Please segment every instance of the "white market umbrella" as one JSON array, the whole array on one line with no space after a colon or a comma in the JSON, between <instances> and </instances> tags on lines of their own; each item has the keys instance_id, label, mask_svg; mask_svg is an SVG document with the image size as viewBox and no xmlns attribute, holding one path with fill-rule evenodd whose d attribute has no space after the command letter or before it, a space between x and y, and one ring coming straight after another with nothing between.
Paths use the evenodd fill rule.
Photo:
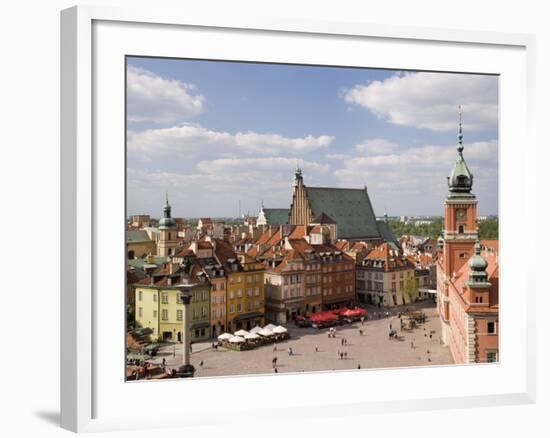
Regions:
<instances>
[{"instance_id":1,"label":"white market umbrella","mask_svg":"<svg viewBox=\"0 0 550 438\"><path fill-rule=\"evenodd\" d=\"M228 340L234 337L233 336L233 335L229 333L224 333L220 335L219 335L217 339L220 340Z\"/></svg>"},{"instance_id":2,"label":"white market umbrella","mask_svg":"<svg viewBox=\"0 0 550 438\"><path fill-rule=\"evenodd\" d=\"M256 326L250 330L250 333L259 333L257 332L261 331L262 328L260 326Z\"/></svg>"},{"instance_id":3,"label":"white market umbrella","mask_svg":"<svg viewBox=\"0 0 550 438\"><path fill-rule=\"evenodd\" d=\"M265 326L264 329L268 329L268 330L272 331L276 326L272 324L269 324Z\"/></svg>"},{"instance_id":4,"label":"white market umbrella","mask_svg":"<svg viewBox=\"0 0 550 438\"><path fill-rule=\"evenodd\" d=\"M276 326L272 331L277 334L280 334L287 333L288 330L285 327L281 326Z\"/></svg>"},{"instance_id":5,"label":"white market umbrella","mask_svg":"<svg viewBox=\"0 0 550 438\"><path fill-rule=\"evenodd\" d=\"M263 336L265 337L272 336L273 334L272 330L269 329L264 327L263 329L258 332L258 334Z\"/></svg>"},{"instance_id":6,"label":"white market umbrella","mask_svg":"<svg viewBox=\"0 0 550 438\"><path fill-rule=\"evenodd\" d=\"M240 330L236 332L235 331L235 336L238 336L243 337L249 333L245 330L242 329Z\"/></svg>"},{"instance_id":7,"label":"white market umbrella","mask_svg":"<svg viewBox=\"0 0 550 438\"><path fill-rule=\"evenodd\" d=\"M230 343L244 343L245 341L246 340L242 337L239 336L235 336L230 339L229 340Z\"/></svg>"},{"instance_id":8,"label":"white market umbrella","mask_svg":"<svg viewBox=\"0 0 550 438\"><path fill-rule=\"evenodd\" d=\"M249 333L244 336L244 338L247 340L255 340L260 338L260 336L254 333Z\"/></svg>"}]
</instances>

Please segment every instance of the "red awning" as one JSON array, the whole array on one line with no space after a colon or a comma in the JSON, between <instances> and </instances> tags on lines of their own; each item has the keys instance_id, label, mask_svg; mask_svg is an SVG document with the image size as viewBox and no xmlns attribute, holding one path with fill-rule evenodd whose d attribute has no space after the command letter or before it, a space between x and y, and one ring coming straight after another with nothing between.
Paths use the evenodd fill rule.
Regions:
<instances>
[{"instance_id":1,"label":"red awning","mask_svg":"<svg viewBox=\"0 0 550 438\"><path fill-rule=\"evenodd\" d=\"M339 314L343 315L341 316L348 317L365 316L367 313L367 311L361 308L358 308L354 309L347 309Z\"/></svg>"},{"instance_id":2,"label":"red awning","mask_svg":"<svg viewBox=\"0 0 550 438\"><path fill-rule=\"evenodd\" d=\"M309 318L313 323L318 322L331 321L336 319L337 317L333 312L327 311L325 312L321 312L310 315Z\"/></svg>"}]
</instances>

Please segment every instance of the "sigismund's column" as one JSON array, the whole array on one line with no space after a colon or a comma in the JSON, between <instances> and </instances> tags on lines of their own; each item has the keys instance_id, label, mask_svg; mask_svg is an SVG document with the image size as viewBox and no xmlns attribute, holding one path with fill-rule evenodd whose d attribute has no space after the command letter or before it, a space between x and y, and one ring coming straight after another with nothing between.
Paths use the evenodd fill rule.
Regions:
<instances>
[{"instance_id":1,"label":"sigismund's column","mask_svg":"<svg viewBox=\"0 0 550 438\"><path fill-rule=\"evenodd\" d=\"M183 317L182 346L182 365L178 371L178 377L194 377L195 368L190 362L190 339L189 316L190 301L192 297L187 288L181 291L181 299L183 306Z\"/></svg>"}]
</instances>

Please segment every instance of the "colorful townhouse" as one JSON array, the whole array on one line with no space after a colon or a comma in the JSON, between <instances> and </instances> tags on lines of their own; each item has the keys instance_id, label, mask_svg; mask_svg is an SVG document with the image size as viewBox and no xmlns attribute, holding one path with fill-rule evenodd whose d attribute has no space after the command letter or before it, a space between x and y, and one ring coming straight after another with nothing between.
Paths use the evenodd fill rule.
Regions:
<instances>
[{"instance_id":1,"label":"colorful townhouse","mask_svg":"<svg viewBox=\"0 0 550 438\"><path fill-rule=\"evenodd\" d=\"M215 246L214 250L216 257L224 268L226 276L226 303L227 331L232 333L240 329L248 330L257 325L264 325L265 300L264 289L264 264L245 254L237 256L230 243L214 238Z\"/></svg>"},{"instance_id":2,"label":"colorful townhouse","mask_svg":"<svg viewBox=\"0 0 550 438\"><path fill-rule=\"evenodd\" d=\"M357 281L359 300L365 303L389 307L406 304L416 301L418 294L418 286L415 274L415 266L408 258L403 255L397 246L391 243L385 243L372 250L357 266Z\"/></svg>"},{"instance_id":3,"label":"colorful townhouse","mask_svg":"<svg viewBox=\"0 0 550 438\"><path fill-rule=\"evenodd\" d=\"M191 342L201 342L209 339L210 315L210 284L204 272L199 265L169 261L155 268L147 267L147 276L143 279L134 284L135 292L135 320L143 327L151 328L153 340L168 340L181 342L183 326L183 306L180 298L183 291L192 295L189 314L190 320L188 324L191 336Z\"/></svg>"}]
</instances>

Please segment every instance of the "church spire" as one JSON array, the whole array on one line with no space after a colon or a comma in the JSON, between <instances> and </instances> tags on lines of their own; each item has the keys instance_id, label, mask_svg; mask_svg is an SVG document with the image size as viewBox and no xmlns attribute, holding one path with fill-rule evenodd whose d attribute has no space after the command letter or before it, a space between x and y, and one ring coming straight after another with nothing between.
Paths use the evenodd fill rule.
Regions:
<instances>
[{"instance_id":1,"label":"church spire","mask_svg":"<svg viewBox=\"0 0 550 438\"><path fill-rule=\"evenodd\" d=\"M163 216L159 221L159 226L160 228L167 227L174 227L175 225L175 221L171 216L171 206L169 203L168 197L168 193L166 192L165 204L163 210Z\"/></svg>"},{"instance_id":2,"label":"church spire","mask_svg":"<svg viewBox=\"0 0 550 438\"><path fill-rule=\"evenodd\" d=\"M458 124L457 145L457 149L460 155L462 155L462 152L464 148L463 143L462 122L462 112L461 105L459 105L458 108Z\"/></svg>"},{"instance_id":3,"label":"church spire","mask_svg":"<svg viewBox=\"0 0 550 438\"><path fill-rule=\"evenodd\" d=\"M458 111L458 124L457 147L458 153L454 167L448 179L447 177L450 196L462 196L466 195L471 196L471 191L473 184L473 175L470 171L465 161L463 154L464 147L463 143L462 122L462 110L459 104Z\"/></svg>"},{"instance_id":4,"label":"church spire","mask_svg":"<svg viewBox=\"0 0 550 438\"><path fill-rule=\"evenodd\" d=\"M298 164L298 160L297 162L294 179L294 186L297 186L299 182L303 182L302 170L301 169Z\"/></svg>"},{"instance_id":5,"label":"church spire","mask_svg":"<svg viewBox=\"0 0 550 438\"><path fill-rule=\"evenodd\" d=\"M171 207L169 203L168 196L168 192L166 192L165 197L166 195L166 199L164 209L163 208L165 218L170 218L171 216Z\"/></svg>"}]
</instances>

